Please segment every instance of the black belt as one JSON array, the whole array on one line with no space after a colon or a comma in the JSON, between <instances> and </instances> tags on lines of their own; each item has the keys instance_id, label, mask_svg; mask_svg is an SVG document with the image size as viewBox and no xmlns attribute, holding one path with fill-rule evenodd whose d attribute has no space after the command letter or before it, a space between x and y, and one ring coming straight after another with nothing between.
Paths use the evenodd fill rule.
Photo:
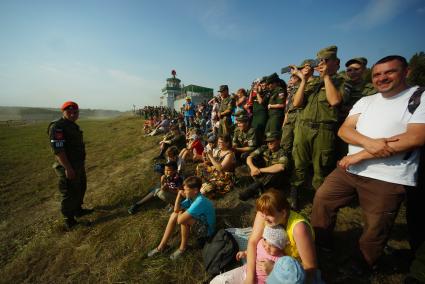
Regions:
<instances>
[{"instance_id":1,"label":"black belt","mask_svg":"<svg viewBox=\"0 0 425 284\"><path fill-rule=\"evenodd\" d=\"M304 125L313 129L319 129L336 130L337 128L337 123L335 122L320 122L304 121L300 121L300 123Z\"/></svg>"}]
</instances>

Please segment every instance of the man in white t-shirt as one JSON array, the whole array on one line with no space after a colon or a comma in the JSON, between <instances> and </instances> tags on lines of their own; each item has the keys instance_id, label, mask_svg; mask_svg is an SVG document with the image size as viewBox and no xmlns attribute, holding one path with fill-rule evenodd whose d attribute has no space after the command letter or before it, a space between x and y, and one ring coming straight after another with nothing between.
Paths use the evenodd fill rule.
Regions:
<instances>
[{"instance_id":1,"label":"man in white t-shirt","mask_svg":"<svg viewBox=\"0 0 425 284\"><path fill-rule=\"evenodd\" d=\"M372 69L372 82L379 93L361 99L354 105L345 121L339 130L338 134L349 146L349 153L338 163L338 167L329 175L316 193L313 204L312 215L312 224L315 229L317 246L324 248L331 248L331 237L335 224L338 209L349 204L354 198L358 197L364 220L363 232L359 241L359 247L362 257L361 261L370 268L374 266L381 255L398 212L399 207L405 196L406 187L415 186L419 161L419 147L425 143L425 95L421 96L421 102L413 114L408 109L409 99L418 87L409 87L406 80L408 72L408 66L405 58L400 56L387 56L376 63Z\"/></svg>"}]
</instances>

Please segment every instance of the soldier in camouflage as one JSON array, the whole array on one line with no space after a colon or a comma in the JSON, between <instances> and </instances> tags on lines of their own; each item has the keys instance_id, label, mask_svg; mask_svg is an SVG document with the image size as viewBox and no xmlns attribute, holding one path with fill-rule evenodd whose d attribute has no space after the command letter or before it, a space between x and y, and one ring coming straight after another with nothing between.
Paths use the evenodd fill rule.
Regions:
<instances>
[{"instance_id":1,"label":"soldier in camouflage","mask_svg":"<svg viewBox=\"0 0 425 284\"><path fill-rule=\"evenodd\" d=\"M243 191L239 195L239 199L245 201L255 196L264 189L272 187L279 189L282 188L284 176L283 172L287 168L288 160L280 146L280 132L267 132L265 136L265 141L267 146L264 145L252 152L247 159L247 164L250 170L251 175L254 179L254 183L250 185Z\"/></svg>"},{"instance_id":2,"label":"soldier in camouflage","mask_svg":"<svg viewBox=\"0 0 425 284\"><path fill-rule=\"evenodd\" d=\"M255 129L251 128L249 122L249 115L243 113L236 116L237 127L235 130L232 141L232 146L236 156L239 161L245 161L248 155L254 150L255 150L258 144Z\"/></svg>"}]
</instances>

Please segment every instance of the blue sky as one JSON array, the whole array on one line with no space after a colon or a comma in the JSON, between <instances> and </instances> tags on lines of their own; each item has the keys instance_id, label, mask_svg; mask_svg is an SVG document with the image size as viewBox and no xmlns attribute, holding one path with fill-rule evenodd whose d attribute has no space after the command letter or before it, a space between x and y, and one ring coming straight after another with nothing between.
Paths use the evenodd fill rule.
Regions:
<instances>
[{"instance_id":1,"label":"blue sky","mask_svg":"<svg viewBox=\"0 0 425 284\"><path fill-rule=\"evenodd\" d=\"M342 65L351 57L366 56L371 64L387 54L399 54L409 58L415 53L425 50L425 38L422 31L425 26L425 0L382 0L332 1L328 0L270 1L204 1L200 0L114 1L105 0L43 1L0 0L0 105L10 106L57 107L67 100L75 100L84 108L94 108L128 110L134 105L157 105L166 79L173 68L185 85L194 84L218 89L220 84L228 84L231 91L248 87L255 78L277 72L284 66L292 63L299 64L304 58L314 58L319 48L337 44Z\"/></svg>"}]
</instances>

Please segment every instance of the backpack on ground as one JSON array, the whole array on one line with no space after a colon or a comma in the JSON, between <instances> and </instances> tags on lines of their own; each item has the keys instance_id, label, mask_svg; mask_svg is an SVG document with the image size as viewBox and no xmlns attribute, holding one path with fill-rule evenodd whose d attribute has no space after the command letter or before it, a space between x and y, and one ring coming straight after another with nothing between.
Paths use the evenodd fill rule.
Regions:
<instances>
[{"instance_id":1,"label":"backpack on ground","mask_svg":"<svg viewBox=\"0 0 425 284\"><path fill-rule=\"evenodd\" d=\"M231 234L223 229L219 229L211 240L206 242L203 249L202 253L204 264L206 270L209 275L214 276L226 271L226 270L235 260L236 255L238 251L238 245L236 241Z\"/></svg>"}]
</instances>

